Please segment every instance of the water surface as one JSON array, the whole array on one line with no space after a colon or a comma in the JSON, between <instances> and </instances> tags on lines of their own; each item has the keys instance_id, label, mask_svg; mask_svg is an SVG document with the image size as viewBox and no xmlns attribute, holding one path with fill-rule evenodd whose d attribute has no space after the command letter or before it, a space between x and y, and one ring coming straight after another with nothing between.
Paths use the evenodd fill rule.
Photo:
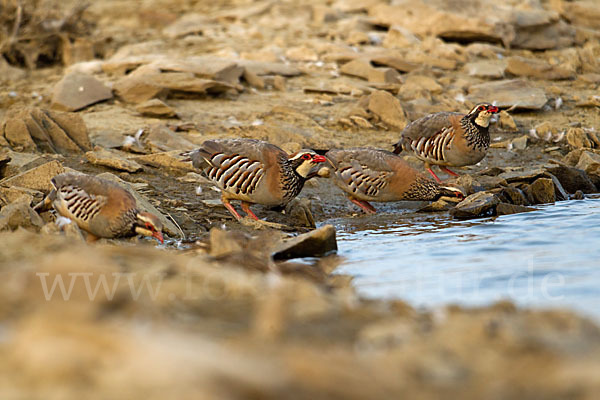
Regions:
<instances>
[{"instance_id":1,"label":"water surface","mask_svg":"<svg viewBox=\"0 0 600 400\"><path fill-rule=\"evenodd\" d=\"M338 230L339 254L347 259L337 272L355 276L354 283L359 293L368 297L404 299L415 306L433 307L450 303L466 305L485 305L507 298L520 305L546 308L559 307L575 309L600 320L600 198L591 198L578 201L566 201L542 207L537 211L500 217L456 222L448 214L422 214L402 209L370 216L331 220Z\"/></svg>"}]
</instances>

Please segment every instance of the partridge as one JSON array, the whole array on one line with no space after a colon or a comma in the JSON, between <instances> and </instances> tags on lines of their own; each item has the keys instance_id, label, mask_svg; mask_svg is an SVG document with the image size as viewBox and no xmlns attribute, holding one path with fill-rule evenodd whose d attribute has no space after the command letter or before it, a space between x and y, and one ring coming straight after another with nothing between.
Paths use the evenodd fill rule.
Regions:
<instances>
[{"instance_id":1,"label":"partridge","mask_svg":"<svg viewBox=\"0 0 600 400\"><path fill-rule=\"evenodd\" d=\"M356 204L367 213L376 213L376 209L368 201L386 202L397 201L429 201L436 200L442 196L459 197L465 197L459 188L442 186L413 168L400 157L388 151L366 148L354 148L343 150L334 149L327 152L326 156L331 162L335 169L333 176L334 181L347 195L350 201Z\"/></svg>"},{"instance_id":2,"label":"partridge","mask_svg":"<svg viewBox=\"0 0 600 400\"><path fill-rule=\"evenodd\" d=\"M137 234L156 238L163 244L162 225L159 219L153 214L146 212L140 212L137 208L135 198L126 190L114 183L104 179L88 175L72 173L63 173L52 178L51 182L54 187L42 203L36 206L36 210L40 211L47 208L51 205L61 216L69 218L88 234L87 241L93 241L99 238L113 238L133 236Z\"/></svg>"},{"instance_id":3,"label":"partridge","mask_svg":"<svg viewBox=\"0 0 600 400\"><path fill-rule=\"evenodd\" d=\"M441 181L432 170L431 165L438 165L440 169L454 176L459 176L446 167L451 166L459 167L476 164L484 158L490 145L490 138L488 130L491 115L500 111L497 107L487 103L477 104L467 115L450 112L442 112L428 115L407 125L402 132L400 141L394 145L394 153L399 154L403 149L412 152L425 163L425 167L438 182Z\"/></svg>"},{"instance_id":4,"label":"partridge","mask_svg":"<svg viewBox=\"0 0 600 400\"><path fill-rule=\"evenodd\" d=\"M221 202L237 220L242 218L229 201L233 200L240 200L242 209L250 218L259 219L249 208L251 204L260 204L270 206L284 206L297 196L303 188L305 182L319 163L325 162L326 158L310 150L302 150L290 155L278 147L269 143L252 139L221 139L205 141L200 148L189 154L194 166L198 169L222 191Z\"/></svg>"}]
</instances>

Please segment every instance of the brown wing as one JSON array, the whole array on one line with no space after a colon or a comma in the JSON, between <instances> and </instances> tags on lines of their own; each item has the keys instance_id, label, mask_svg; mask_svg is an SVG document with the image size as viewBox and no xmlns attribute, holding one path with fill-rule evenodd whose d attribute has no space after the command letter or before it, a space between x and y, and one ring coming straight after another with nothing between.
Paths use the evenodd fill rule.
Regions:
<instances>
[{"instance_id":1,"label":"brown wing","mask_svg":"<svg viewBox=\"0 0 600 400\"><path fill-rule=\"evenodd\" d=\"M436 113L413 122L403 131L401 142L395 146L402 146L403 149L414 152L417 157L425 161L437 164L443 164L448 161L446 152L451 148L456 136L456 132L460 129L460 120L463 114L453 113Z\"/></svg>"},{"instance_id":2,"label":"brown wing","mask_svg":"<svg viewBox=\"0 0 600 400\"><path fill-rule=\"evenodd\" d=\"M350 149L333 149L327 152L325 156L331 161L336 169L356 163L369 167L371 169L381 171L393 171L389 163L391 159L398 157L390 152L378 149L364 148L352 148Z\"/></svg>"},{"instance_id":3,"label":"brown wing","mask_svg":"<svg viewBox=\"0 0 600 400\"><path fill-rule=\"evenodd\" d=\"M222 189L238 194L251 195L269 168L277 162L278 158L287 158L287 153L276 146L262 141L251 139L224 139L220 140L210 140L203 143L202 147L191 154L192 161L194 166L202 169L207 177ZM278 167L273 170L278 171Z\"/></svg>"},{"instance_id":4,"label":"brown wing","mask_svg":"<svg viewBox=\"0 0 600 400\"><path fill-rule=\"evenodd\" d=\"M91 176L80 174L65 173L56 176L51 180L56 189L55 207L63 216L73 219L83 228L87 228L94 219L100 218L110 220L122 215L134 213L137 208L135 198L127 191L114 183Z\"/></svg>"},{"instance_id":5,"label":"brown wing","mask_svg":"<svg viewBox=\"0 0 600 400\"><path fill-rule=\"evenodd\" d=\"M453 125L457 119L460 120L464 115L459 113L443 112L431 114L416 120L407 125L401 134L403 139L418 140L421 138L429 138L434 136L441 132L445 129Z\"/></svg>"},{"instance_id":6,"label":"brown wing","mask_svg":"<svg viewBox=\"0 0 600 400\"><path fill-rule=\"evenodd\" d=\"M389 159L398 157L391 153L386 151L366 148L354 148L356 149L338 150L331 150L325 155L332 163L336 169L336 177L345 185L341 188L351 194L356 194L376 198L379 194L389 183L389 179L394 173Z\"/></svg>"}]
</instances>

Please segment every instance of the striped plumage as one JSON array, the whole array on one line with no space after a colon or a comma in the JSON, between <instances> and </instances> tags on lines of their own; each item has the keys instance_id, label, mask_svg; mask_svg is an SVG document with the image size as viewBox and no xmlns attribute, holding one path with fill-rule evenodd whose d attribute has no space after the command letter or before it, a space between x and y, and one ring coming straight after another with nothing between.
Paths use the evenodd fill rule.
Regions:
<instances>
[{"instance_id":1,"label":"striped plumage","mask_svg":"<svg viewBox=\"0 0 600 400\"><path fill-rule=\"evenodd\" d=\"M140 212L137 207L135 198L126 190L114 183L107 180L88 175L72 173L62 173L51 179L54 188L38 208L42 208L51 204L60 215L70 219L77 224L80 228L88 233L88 240L92 241L100 237L105 238L113 238L133 236L137 234L154 237L163 243L162 230L162 225L155 215L145 212Z\"/></svg>"},{"instance_id":2,"label":"striped plumage","mask_svg":"<svg viewBox=\"0 0 600 400\"><path fill-rule=\"evenodd\" d=\"M336 185L346 192L349 199L368 213L375 213L374 207L367 202L371 201L383 202L400 201L425 201L436 200L442 196L463 197L462 193L458 188L442 186L414 169L400 157L388 151L368 148L355 148L342 150L331 150L325 154L335 168L333 178Z\"/></svg>"},{"instance_id":3,"label":"striped plumage","mask_svg":"<svg viewBox=\"0 0 600 400\"><path fill-rule=\"evenodd\" d=\"M446 112L431 114L414 121L406 126L402 132L400 141L394 145L394 153L398 154L403 150L411 151L420 159L425 162L425 167L438 182L441 181L431 169L431 165L438 165L443 170L454 176L458 175L446 167L451 166L457 167L476 164L484 158L490 145L490 139L488 129L491 116L499 111L497 107L487 103L482 103L477 105L466 115L458 113Z\"/></svg>"},{"instance_id":4,"label":"striped plumage","mask_svg":"<svg viewBox=\"0 0 600 400\"><path fill-rule=\"evenodd\" d=\"M204 142L201 147L190 154L193 165L197 168L222 191L222 202L237 220L241 217L230 203L230 200L240 200L244 212L252 218L258 219L250 209L250 204L260 204L270 206L278 206L287 204L300 193L307 178L317 164L326 161L324 157L316 154L313 150L303 150L290 155L278 147L269 143L253 139L217 139Z\"/></svg>"}]
</instances>

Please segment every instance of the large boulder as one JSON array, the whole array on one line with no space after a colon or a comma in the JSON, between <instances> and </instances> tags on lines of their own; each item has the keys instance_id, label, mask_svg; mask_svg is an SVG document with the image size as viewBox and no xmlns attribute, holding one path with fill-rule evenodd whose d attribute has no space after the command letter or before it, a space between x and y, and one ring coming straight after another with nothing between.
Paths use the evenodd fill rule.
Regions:
<instances>
[{"instance_id":1,"label":"large boulder","mask_svg":"<svg viewBox=\"0 0 600 400\"><path fill-rule=\"evenodd\" d=\"M19 151L34 151L39 150L48 152L65 154L74 153L80 153L92 149L85 123L80 115L75 113L65 113L37 108L26 108L18 110L10 110L0 129L0 136L3 136L12 148Z\"/></svg>"}]
</instances>

